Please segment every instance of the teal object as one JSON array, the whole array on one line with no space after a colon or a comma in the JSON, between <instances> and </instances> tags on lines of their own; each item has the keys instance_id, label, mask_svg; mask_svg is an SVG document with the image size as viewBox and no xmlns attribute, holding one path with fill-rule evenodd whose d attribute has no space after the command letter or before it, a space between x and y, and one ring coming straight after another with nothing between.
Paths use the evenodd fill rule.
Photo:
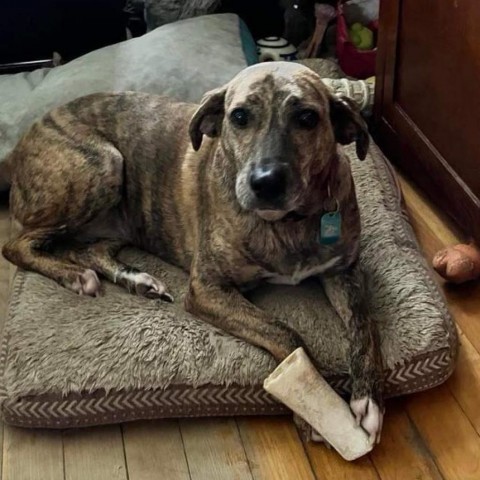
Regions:
<instances>
[{"instance_id":1,"label":"teal object","mask_svg":"<svg viewBox=\"0 0 480 480\"><path fill-rule=\"evenodd\" d=\"M325 245L330 245L338 242L341 237L342 218L340 211L334 212L328 212L321 216L320 226L319 243Z\"/></svg>"},{"instance_id":2,"label":"teal object","mask_svg":"<svg viewBox=\"0 0 480 480\"><path fill-rule=\"evenodd\" d=\"M259 62L259 59L257 51L257 46L255 41L251 34L251 33L245 22L241 19L239 19L239 24L240 36L243 50L246 61L248 66L253 65Z\"/></svg>"}]
</instances>

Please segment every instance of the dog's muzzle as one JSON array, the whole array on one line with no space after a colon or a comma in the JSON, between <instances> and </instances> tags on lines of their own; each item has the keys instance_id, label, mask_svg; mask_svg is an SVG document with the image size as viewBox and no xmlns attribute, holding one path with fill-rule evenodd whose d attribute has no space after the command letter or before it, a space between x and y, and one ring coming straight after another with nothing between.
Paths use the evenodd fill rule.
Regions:
<instances>
[{"instance_id":1,"label":"dog's muzzle","mask_svg":"<svg viewBox=\"0 0 480 480\"><path fill-rule=\"evenodd\" d=\"M258 200L264 203L275 205L283 202L286 194L289 174L289 168L287 164L276 161L263 161L252 169L249 178L250 187Z\"/></svg>"}]
</instances>

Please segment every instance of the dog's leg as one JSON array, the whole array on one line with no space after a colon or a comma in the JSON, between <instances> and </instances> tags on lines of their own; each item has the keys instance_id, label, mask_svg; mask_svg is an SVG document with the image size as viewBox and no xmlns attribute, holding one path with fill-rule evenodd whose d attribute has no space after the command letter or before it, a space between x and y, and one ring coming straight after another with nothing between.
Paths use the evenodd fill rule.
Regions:
<instances>
[{"instance_id":1,"label":"dog's leg","mask_svg":"<svg viewBox=\"0 0 480 480\"><path fill-rule=\"evenodd\" d=\"M248 301L238 290L233 287L216 284L212 282L201 281L194 276L190 281L189 291L185 299L185 309L213 325L256 346L263 348L272 354L279 363L286 358L292 351L301 346L306 349L304 343L298 334L286 325L273 318L265 312Z\"/></svg>"},{"instance_id":2,"label":"dog's leg","mask_svg":"<svg viewBox=\"0 0 480 480\"><path fill-rule=\"evenodd\" d=\"M383 393L384 379L380 345L377 328L367 308L367 295L365 289L365 283L362 272L357 262L345 272L331 277L322 278L325 291L332 305L345 323L350 337L350 373L352 381L352 394L350 406L358 421L370 435L371 439L378 442L380 438L384 412Z\"/></svg>"},{"instance_id":3,"label":"dog's leg","mask_svg":"<svg viewBox=\"0 0 480 480\"><path fill-rule=\"evenodd\" d=\"M215 285L205 282L200 282L194 278L190 283L190 288L185 300L186 309L197 316L231 334L268 351L279 363L298 347L303 347L307 353L307 348L299 335L288 326L271 317L261 309L251 304L236 288ZM294 414L294 421L303 439L310 439L318 442L324 439L316 432L301 418Z\"/></svg>"},{"instance_id":4,"label":"dog's leg","mask_svg":"<svg viewBox=\"0 0 480 480\"><path fill-rule=\"evenodd\" d=\"M158 298L164 300L172 302L173 298L166 290L165 286L161 281L146 273L132 267L126 265L117 259L116 256L120 250L126 243L120 240L110 240L106 239L87 244L75 243L67 245L67 248L63 248L62 255L75 264L91 269L104 276L112 282L121 285L131 292L135 292L139 295L154 299Z\"/></svg>"},{"instance_id":5,"label":"dog's leg","mask_svg":"<svg viewBox=\"0 0 480 480\"><path fill-rule=\"evenodd\" d=\"M56 281L67 288L79 294L94 296L98 295L100 290L100 283L96 273L90 268L85 269L64 260L57 258L52 254L46 251L45 248L49 241L58 235L58 230L52 229L36 229L20 233L18 237L5 244L2 250L4 257L22 269L36 271Z\"/></svg>"}]
</instances>

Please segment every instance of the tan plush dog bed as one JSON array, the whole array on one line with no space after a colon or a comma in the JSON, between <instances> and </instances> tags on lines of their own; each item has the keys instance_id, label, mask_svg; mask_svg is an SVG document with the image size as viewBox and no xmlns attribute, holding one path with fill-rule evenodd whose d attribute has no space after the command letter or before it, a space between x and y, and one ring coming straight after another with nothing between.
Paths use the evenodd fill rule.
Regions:
<instances>
[{"instance_id":1,"label":"tan plush dog bed","mask_svg":"<svg viewBox=\"0 0 480 480\"><path fill-rule=\"evenodd\" d=\"M274 414L288 411L264 392L260 385L275 365L269 354L207 325L183 311L181 298L186 288L186 274L142 252L130 250L121 253L124 260L163 279L177 299L175 304L160 303L131 295L106 281L106 294L101 298L80 297L35 273L18 272L14 282L1 356L2 383L0 397L4 419L9 424L33 427L72 427L148 418L245 414ZM391 170L376 146L372 146L369 156L363 163L355 158L354 149L349 148L363 222L361 262L367 274L370 305L379 327L386 370L387 396L410 393L432 387L444 381L453 371L457 350L456 330L441 295L420 252L402 205L400 193ZM346 330L330 306L318 282L311 281L299 287L267 286L252 292L251 299L297 328L315 352L325 375L340 393L349 391Z\"/></svg>"}]
</instances>

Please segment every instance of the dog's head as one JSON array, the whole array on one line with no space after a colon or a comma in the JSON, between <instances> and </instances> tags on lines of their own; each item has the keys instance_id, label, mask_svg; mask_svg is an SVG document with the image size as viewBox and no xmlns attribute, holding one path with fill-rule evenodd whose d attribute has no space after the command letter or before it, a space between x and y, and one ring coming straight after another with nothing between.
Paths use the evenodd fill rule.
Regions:
<instances>
[{"instance_id":1,"label":"dog's head","mask_svg":"<svg viewBox=\"0 0 480 480\"><path fill-rule=\"evenodd\" d=\"M318 188L318 179L337 157L337 143L348 144L355 140L358 158L364 159L368 149L369 138L366 125L352 101L333 97L316 73L303 65L286 62L268 62L247 68L226 85L205 95L190 124L191 143L196 151L200 148L203 135L220 138L220 144L228 161L234 164L236 198L243 209L254 211L263 218L270 220L278 220L290 212L312 211L311 205L306 205L307 200L312 198L311 188Z\"/></svg>"}]
</instances>

